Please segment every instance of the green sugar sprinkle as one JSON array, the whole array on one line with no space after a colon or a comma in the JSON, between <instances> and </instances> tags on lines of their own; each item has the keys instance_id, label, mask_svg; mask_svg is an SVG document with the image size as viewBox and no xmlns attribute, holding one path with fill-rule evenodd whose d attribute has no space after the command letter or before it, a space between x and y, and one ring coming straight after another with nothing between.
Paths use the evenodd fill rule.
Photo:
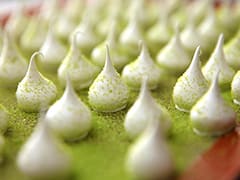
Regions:
<instances>
[{"instance_id":1,"label":"green sugar sprinkle","mask_svg":"<svg viewBox=\"0 0 240 180\"><path fill-rule=\"evenodd\" d=\"M101 113L93 112L93 128L90 132L87 138L80 142L67 144L70 154L73 158L73 179L100 180L124 180L130 179L130 177L125 170L125 159L128 148L132 142L124 131L123 122L127 110L138 96L138 92L131 92L128 106L125 110L114 113ZM191 128L188 114L176 110L172 100L172 89L177 79L172 78L167 80L164 85L153 92L154 98L168 109L174 121L168 140L171 149L173 154L176 165L176 169L179 174L185 169L205 150L216 140L215 138L205 137L201 137L194 134ZM0 179L3 180L28 179L17 170L15 159L21 146L32 132L34 127L36 124L38 115L35 113L26 113L21 111L17 106L15 94L15 89L0 89L0 101L7 109L11 115L9 124L9 128L5 135L6 140L5 157L4 163L0 165ZM87 97L87 91L83 91L79 93L82 100L89 105ZM59 87L60 87L57 81L56 75L52 74L44 74L54 82ZM225 92L224 97L230 104L231 102L230 92ZM59 89L58 98L63 93L63 89ZM240 111L238 107L232 104L237 111Z\"/></svg>"}]
</instances>

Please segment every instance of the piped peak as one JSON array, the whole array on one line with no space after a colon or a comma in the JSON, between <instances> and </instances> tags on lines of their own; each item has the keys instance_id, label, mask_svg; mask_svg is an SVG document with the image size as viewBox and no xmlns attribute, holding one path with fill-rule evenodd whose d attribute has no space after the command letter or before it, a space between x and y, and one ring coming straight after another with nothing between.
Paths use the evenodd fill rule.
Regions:
<instances>
[{"instance_id":1,"label":"piped peak","mask_svg":"<svg viewBox=\"0 0 240 180\"><path fill-rule=\"evenodd\" d=\"M220 72L219 69L214 76L213 80L210 87L209 92L212 92L212 94L218 97L222 96L220 94L219 80L219 76Z\"/></svg>"},{"instance_id":2,"label":"piped peak","mask_svg":"<svg viewBox=\"0 0 240 180\"><path fill-rule=\"evenodd\" d=\"M27 72L26 77L30 79L28 80L33 80L35 81L36 79L40 79L42 78L41 75L38 70L36 65L36 61L35 63L37 57L39 56L40 58L44 58L43 54L40 52L36 52L31 56L29 66Z\"/></svg>"},{"instance_id":3,"label":"piped peak","mask_svg":"<svg viewBox=\"0 0 240 180\"><path fill-rule=\"evenodd\" d=\"M72 44L71 42L72 47L71 45L72 50L77 52L80 51L78 47L78 43L77 42L78 36L82 36L83 34L84 33L80 31L76 31L76 33L75 31L72 37Z\"/></svg>"},{"instance_id":4,"label":"piped peak","mask_svg":"<svg viewBox=\"0 0 240 180\"><path fill-rule=\"evenodd\" d=\"M199 72L200 68L200 56L201 50L200 46L198 46L195 51L192 61L188 69L192 74L193 72L198 70Z\"/></svg>"},{"instance_id":5,"label":"piped peak","mask_svg":"<svg viewBox=\"0 0 240 180\"><path fill-rule=\"evenodd\" d=\"M180 34L179 25L177 24L176 23L174 30L175 34L173 38L173 42L177 44L178 45L183 43L181 43Z\"/></svg>"},{"instance_id":6,"label":"piped peak","mask_svg":"<svg viewBox=\"0 0 240 180\"><path fill-rule=\"evenodd\" d=\"M63 96L64 99L70 101L70 102L74 102L78 101L79 98L76 93L74 89L73 88L71 80L69 76L69 74L67 74L66 79L66 86Z\"/></svg>"},{"instance_id":7,"label":"piped peak","mask_svg":"<svg viewBox=\"0 0 240 180\"><path fill-rule=\"evenodd\" d=\"M140 101L143 101L144 99L148 101L154 102L155 103L148 87L148 77L146 76L145 75L142 79L142 83L140 91L140 96L139 94Z\"/></svg>"},{"instance_id":8,"label":"piped peak","mask_svg":"<svg viewBox=\"0 0 240 180\"><path fill-rule=\"evenodd\" d=\"M110 57L109 47L110 46L106 45L106 58L104 67L103 72L116 76L114 75L117 75L116 71L113 65Z\"/></svg>"},{"instance_id":9,"label":"piped peak","mask_svg":"<svg viewBox=\"0 0 240 180\"><path fill-rule=\"evenodd\" d=\"M141 39L139 42L139 47L140 45L141 51L139 57L140 61L143 61L148 62L151 58L147 47L145 43L145 41L144 43Z\"/></svg>"},{"instance_id":10,"label":"piped peak","mask_svg":"<svg viewBox=\"0 0 240 180\"><path fill-rule=\"evenodd\" d=\"M218 41L216 47L214 51L215 56L219 57L221 57L217 59L222 60L224 57L223 47L224 45L224 37L223 33L221 33L218 39Z\"/></svg>"}]
</instances>

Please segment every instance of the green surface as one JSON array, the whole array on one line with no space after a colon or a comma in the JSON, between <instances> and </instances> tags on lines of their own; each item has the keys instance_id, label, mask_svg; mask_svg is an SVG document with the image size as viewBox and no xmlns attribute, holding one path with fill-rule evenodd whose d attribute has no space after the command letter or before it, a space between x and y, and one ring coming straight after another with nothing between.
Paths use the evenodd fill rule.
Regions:
<instances>
[{"instance_id":1,"label":"green surface","mask_svg":"<svg viewBox=\"0 0 240 180\"><path fill-rule=\"evenodd\" d=\"M131 142L124 131L123 122L127 109L126 110L110 114L93 112L93 128L88 137L82 141L75 143L66 144L73 159L73 179L94 180L124 180L130 179L124 168L126 153ZM193 162L196 158L214 142L215 138L205 137L199 137L192 132L188 114L177 111L174 107L171 96L172 90L175 80L173 79L167 81L169 85L163 85L158 89L153 92L153 96L162 104L167 108L172 116L174 122L168 140L171 149L175 160L177 173L179 174ZM17 169L15 163L16 155L24 141L28 138L36 124L37 114L33 113L24 113L17 107L15 95L15 90L5 89L0 89L0 103L6 106L6 107L11 114L9 128L5 135L6 141L5 161L0 167L0 180L20 180L25 178ZM128 108L129 108L138 94L135 92L131 92L130 102ZM87 91L79 93L83 101L87 103ZM230 94L228 92L223 95L230 103L231 101ZM57 84L56 77L48 74L47 76ZM59 97L62 92L59 88Z\"/></svg>"}]
</instances>

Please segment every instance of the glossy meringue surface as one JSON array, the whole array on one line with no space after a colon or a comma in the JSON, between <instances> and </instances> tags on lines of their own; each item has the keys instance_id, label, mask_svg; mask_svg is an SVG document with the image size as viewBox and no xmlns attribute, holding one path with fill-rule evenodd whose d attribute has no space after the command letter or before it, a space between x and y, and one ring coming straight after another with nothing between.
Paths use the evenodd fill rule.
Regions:
<instances>
[{"instance_id":1,"label":"glossy meringue surface","mask_svg":"<svg viewBox=\"0 0 240 180\"><path fill-rule=\"evenodd\" d=\"M70 158L56 137L53 135L44 119L40 119L40 121L30 137L23 146L20 151L17 158L17 165L20 171L24 173L28 177L38 179L42 179L61 178L65 177L69 175L71 166L70 162Z\"/></svg>"},{"instance_id":2,"label":"glossy meringue surface","mask_svg":"<svg viewBox=\"0 0 240 180\"><path fill-rule=\"evenodd\" d=\"M128 111L125 118L124 124L125 130L131 138L132 137L136 137L140 135L145 129L148 123L154 120L156 120L160 121L160 125L162 129L162 131L166 133L169 129L171 125L171 120L172 122L170 115L166 109L156 102L156 100L152 97L151 93L148 88L148 81L146 77L142 82L141 90L138 97L132 106Z\"/></svg>"},{"instance_id":3,"label":"glossy meringue surface","mask_svg":"<svg viewBox=\"0 0 240 180\"><path fill-rule=\"evenodd\" d=\"M46 120L48 123L51 129L58 135L64 139L70 141L72 141L84 138L88 133L91 127L92 122L92 118L90 109L83 103L74 90L71 83L70 78L67 78L67 84L64 93L60 99L58 100L52 105L50 107L46 114Z\"/></svg>"},{"instance_id":4,"label":"glossy meringue surface","mask_svg":"<svg viewBox=\"0 0 240 180\"><path fill-rule=\"evenodd\" d=\"M139 138L132 146L129 150L126 162L127 169L135 178L150 179L162 179L169 178L172 174L174 170L173 160L169 152L168 147L162 134L161 129L159 124L160 122L156 120L152 120L148 125L146 129L143 134Z\"/></svg>"},{"instance_id":5,"label":"glossy meringue surface","mask_svg":"<svg viewBox=\"0 0 240 180\"><path fill-rule=\"evenodd\" d=\"M218 83L219 73L217 73L214 78L209 89L208 90L199 101L195 104L191 110L190 115L191 122L195 133L202 135L217 136L222 135L226 133L235 127L236 123L236 118L237 118L236 114L234 110L223 98L220 93L220 89Z\"/></svg>"}]
</instances>

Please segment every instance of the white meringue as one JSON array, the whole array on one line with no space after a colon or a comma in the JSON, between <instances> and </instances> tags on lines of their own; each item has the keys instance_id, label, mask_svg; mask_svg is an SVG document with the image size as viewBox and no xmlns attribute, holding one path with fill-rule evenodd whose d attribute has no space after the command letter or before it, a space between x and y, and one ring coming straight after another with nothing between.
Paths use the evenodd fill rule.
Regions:
<instances>
[{"instance_id":1,"label":"white meringue","mask_svg":"<svg viewBox=\"0 0 240 180\"><path fill-rule=\"evenodd\" d=\"M206 46L201 47L205 49L202 50L207 53L207 54L211 52L214 47L214 46L217 41L218 36L221 32L221 28L217 18L216 15L213 5L211 5L210 7L209 5L209 10L208 14L203 21L199 26L199 31L201 38L202 41Z\"/></svg>"},{"instance_id":2,"label":"white meringue","mask_svg":"<svg viewBox=\"0 0 240 180\"><path fill-rule=\"evenodd\" d=\"M77 26L73 32L73 37L77 32L81 32L82 33L78 35L80 36L75 37L77 38L76 41L77 47L85 54L90 54L93 48L99 43L99 39L95 33L93 27L94 29L92 22L88 22L89 20L85 20ZM84 21L88 21L86 22Z\"/></svg>"},{"instance_id":3,"label":"white meringue","mask_svg":"<svg viewBox=\"0 0 240 180\"><path fill-rule=\"evenodd\" d=\"M152 58L151 58L147 48L144 42L141 42L141 50L140 54L137 59L124 67L122 74L122 78L124 81L130 88L135 89L139 89L141 85L142 79L145 76L149 77L148 78L148 84L150 89L154 89L158 86L162 79L162 72L160 68L156 65Z\"/></svg>"},{"instance_id":4,"label":"white meringue","mask_svg":"<svg viewBox=\"0 0 240 180\"><path fill-rule=\"evenodd\" d=\"M83 36L81 35L77 31L72 40L72 42L70 50L67 55L64 59L58 70L58 76L60 83L64 86L66 82L66 75L68 74L74 87L74 89L78 90L88 88L92 83L100 71L100 68L89 61L82 53L79 49L78 49L76 40L79 35Z\"/></svg>"},{"instance_id":5,"label":"white meringue","mask_svg":"<svg viewBox=\"0 0 240 180\"><path fill-rule=\"evenodd\" d=\"M149 123L145 131L129 150L127 158L127 169L135 178L142 179L166 179L171 177L174 171L174 163L164 138L163 139L162 130L160 126L160 121L156 120Z\"/></svg>"},{"instance_id":6,"label":"white meringue","mask_svg":"<svg viewBox=\"0 0 240 180\"><path fill-rule=\"evenodd\" d=\"M5 87L16 87L18 83L24 76L27 70L27 63L25 59L21 56L17 48L15 43L8 33L6 32L5 31L4 37L4 41L2 50L0 56L0 86Z\"/></svg>"},{"instance_id":7,"label":"white meringue","mask_svg":"<svg viewBox=\"0 0 240 180\"><path fill-rule=\"evenodd\" d=\"M234 127L236 123L235 121L237 117L236 114L231 106L229 106L221 96L221 95L218 82L219 73L217 73L212 81L211 85L209 89L206 93L193 107L190 114L191 121L194 132L200 135L207 135L216 136L221 135L229 131Z\"/></svg>"},{"instance_id":8,"label":"white meringue","mask_svg":"<svg viewBox=\"0 0 240 180\"><path fill-rule=\"evenodd\" d=\"M3 105L0 104L0 133L3 133L7 130L8 126L9 118L9 114L8 112ZM1 145L1 141L0 143Z\"/></svg>"},{"instance_id":9,"label":"white meringue","mask_svg":"<svg viewBox=\"0 0 240 180\"><path fill-rule=\"evenodd\" d=\"M66 177L69 175L71 166L70 163L70 158L61 145L54 136L50 130L47 124L45 119L41 119L31 136L23 146L20 151L17 158L17 165L20 171L26 175L31 178L38 179L54 179Z\"/></svg>"},{"instance_id":10,"label":"white meringue","mask_svg":"<svg viewBox=\"0 0 240 180\"><path fill-rule=\"evenodd\" d=\"M40 49L40 52L43 54L44 58L40 59L40 62L44 69L46 69L50 71L56 71L59 66L63 60L66 54L67 50L66 48L58 39L53 33L51 26L48 33L48 34L45 40L45 41Z\"/></svg>"},{"instance_id":11,"label":"white meringue","mask_svg":"<svg viewBox=\"0 0 240 180\"><path fill-rule=\"evenodd\" d=\"M177 26L175 30L175 34L173 37L169 42L164 48L160 50L157 56L157 63L163 68L167 71L172 74L178 74L184 72L190 63L191 60L188 54L181 41L179 31Z\"/></svg>"},{"instance_id":12,"label":"white meringue","mask_svg":"<svg viewBox=\"0 0 240 180\"><path fill-rule=\"evenodd\" d=\"M200 51L200 47L198 46L195 52L194 56L190 65L183 75L178 78L177 82L174 87L173 92L173 98L175 105L177 109L182 111L189 112L194 104L198 101L207 90L208 89L208 85L207 81L203 75L201 69L200 63L199 61Z\"/></svg>"},{"instance_id":13,"label":"white meringue","mask_svg":"<svg viewBox=\"0 0 240 180\"><path fill-rule=\"evenodd\" d=\"M110 49L112 50L112 62L115 68L116 68L119 70L120 70L129 62L129 58L122 52L116 41L117 41L116 22L113 22L113 23L109 29L109 32L105 41L100 44L94 48L91 55L92 59L93 62L101 67L103 67L105 63L106 49L106 44L108 44Z\"/></svg>"},{"instance_id":14,"label":"white meringue","mask_svg":"<svg viewBox=\"0 0 240 180\"><path fill-rule=\"evenodd\" d=\"M122 47L126 52L129 56L136 56L138 53L138 49L139 41L143 39L143 36L140 28L139 23L135 17L133 17L129 20L128 24L120 35L120 36L119 40Z\"/></svg>"},{"instance_id":15,"label":"white meringue","mask_svg":"<svg viewBox=\"0 0 240 180\"><path fill-rule=\"evenodd\" d=\"M207 14L206 13L206 9L208 9L210 5L211 7L212 0L208 1L210 0L202 0L200 1L195 1L191 3L190 4L188 8L189 11L187 12L192 15L191 16L195 24L196 25L197 25L203 21Z\"/></svg>"},{"instance_id":16,"label":"white meringue","mask_svg":"<svg viewBox=\"0 0 240 180\"><path fill-rule=\"evenodd\" d=\"M202 41L201 38L201 37L194 23L194 21L193 23L191 19L190 21L186 27L181 34L181 37L182 43L187 50L188 50L190 54L193 54L195 50L199 45L204 46L205 46Z\"/></svg>"},{"instance_id":17,"label":"white meringue","mask_svg":"<svg viewBox=\"0 0 240 180\"><path fill-rule=\"evenodd\" d=\"M5 29L13 39L18 40L23 33L25 29L28 22L28 18L27 17L24 13L24 5L18 5L20 6L15 9L17 10L12 11L10 17L7 22L5 28Z\"/></svg>"},{"instance_id":18,"label":"white meringue","mask_svg":"<svg viewBox=\"0 0 240 180\"><path fill-rule=\"evenodd\" d=\"M37 17L31 17L30 21L26 27L25 30L20 38L20 46L24 53L29 54L29 55L39 50L43 43L46 37L47 33L48 26L48 22L43 19L44 18L39 16Z\"/></svg>"},{"instance_id":19,"label":"white meringue","mask_svg":"<svg viewBox=\"0 0 240 180\"><path fill-rule=\"evenodd\" d=\"M77 25L78 24L69 17L64 14L60 14L56 21L56 22L55 26L54 31L59 38L63 41L66 42L68 42L69 37L72 32L73 32Z\"/></svg>"},{"instance_id":20,"label":"white meringue","mask_svg":"<svg viewBox=\"0 0 240 180\"><path fill-rule=\"evenodd\" d=\"M67 78L67 84L64 93L61 98L52 105L47 112L46 117L46 119L51 129L58 135L64 139L70 141L78 140L84 138L88 133L91 128L91 120L92 122L91 112L88 107L84 104L75 92L72 86L71 82L69 78Z\"/></svg>"},{"instance_id":21,"label":"white meringue","mask_svg":"<svg viewBox=\"0 0 240 180\"><path fill-rule=\"evenodd\" d=\"M231 40L224 46L224 50L226 58L226 61L233 69L238 70L240 69L240 63L239 59L240 55L240 33L238 33L236 37L235 37Z\"/></svg>"},{"instance_id":22,"label":"white meringue","mask_svg":"<svg viewBox=\"0 0 240 180\"><path fill-rule=\"evenodd\" d=\"M228 87L230 84L235 73L233 69L226 63L226 61L223 49L224 39L224 38L223 34L221 34L218 41L214 51L211 56L207 63L204 66L202 70L204 75L207 80L208 81L210 82L218 70L219 72L220 70L219 79L219 83L221 87Z\"/></svg>"},{"instance_id":23,"label":"white meringue","mask_svg":"<svg viewBox=\"0 0 240 180\"><path fill-rule=\"evenodd\" d=\"M167 13L165 14L161 14L159 19L157 23L154 25L147 31L146 38L149 43L148 43L149 45L147 46L151 47L152 50L157 53L162 47L168 43L172 36L173 32L172 25L169 18L170 15Z\"/></svg>"},{"instance_id":24,"label":"white meringue","mask_svg":"<svg viewBox=\"0 0 240 180\"><path fill-rule=\"evenodd\" d=\"M45 108L51 103L55 100L57 93L57 89L53 82L44 77L38 70L36 66L35 61L36 56L41 55L41 53L37 52L32 55L28 69L26 74L22 81L19 83L17 89L16 94L18 106L23 110L27 112L38 112L40 109Z\"/></svg>"},{"instance_id":25,"label":"white meringue","mask_svg":"<svg viewBox=\"0 0 240 180\"><path fill-rule=\"evenodd\" d=\"M64 10L63 9L65 15L69 17L73 20L77 22L80 20L81 16L81 11L82 13L86 5L86 1L82 0L72 0L67 2L65 7Z\"/></svg>"},{"instance_id":26,"label":"white meringue","mask_svg":"<svg viewBox=\"0 0 240 180\"><path fill-rule=\"evenodd\" d=\"M170 128L171 124L171 118L167 110L163 107L158 104L157 103L152 96L150 91L149 91L147 83L147 79L144 78L142 82L141 90L137 99L133 105L128 111L125 118L124 125L126 131L130 137L136 137L142 133L145 129L148 123L154 120L158 120L161 122L160 125L163 131L166 132Z\"/></svg>"},{"instance_id":27,"label":"white meringue","mask_svg":"<svg viewBox=\"0 0 240 180\"><path fill-rule=\"evenodd\" d=\"M234 77L231 84L231 92L233 100L234 103L240 105L240 71L238 71Z\"/></svg>"},{"instance_id":28,"label":"white meringue","mask_svg":"<svg viewBox=\"0 0 240 180\"><path fill-rule=\"evenodd\" d=\"M121 110L126 107L128 101L129 93L129 92L128 88L121 79L120 76L112 65L109 53L109 50L107 46L106 59L105 65L102 71L94 81L89 90L88 94L89 102L93 109L94 109L101 112L115 112Z\"/></svg>"}]
</instances>

